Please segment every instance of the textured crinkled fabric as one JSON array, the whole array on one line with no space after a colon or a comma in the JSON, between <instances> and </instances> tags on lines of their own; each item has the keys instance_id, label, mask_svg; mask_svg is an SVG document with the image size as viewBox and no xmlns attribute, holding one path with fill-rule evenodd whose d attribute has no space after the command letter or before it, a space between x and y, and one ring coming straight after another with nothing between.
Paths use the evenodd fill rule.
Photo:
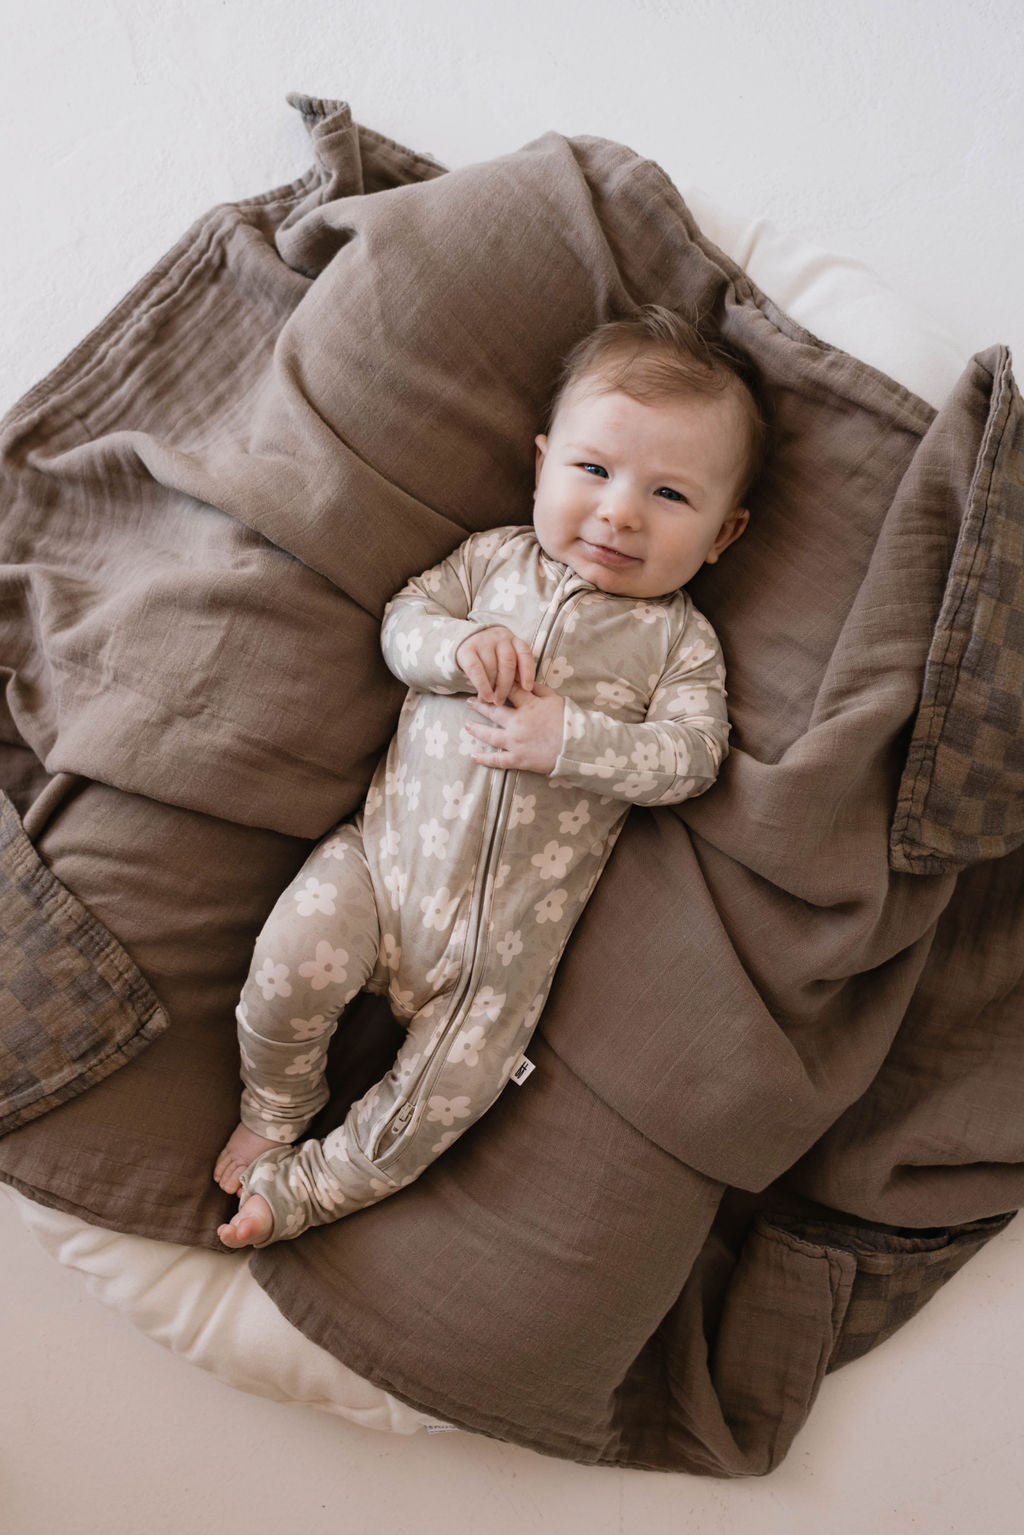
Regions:
<instances>
[{"instance_id":1,"label":"textured crinkled fabric","mask_svg":"<svg viewBox=\"0 0 1024 1535\"><path fill-rule=\"evenodd\" d=\"M908 753L891 835L892 867L916 874L935 874L1006 855L1024 842L1024 703L1020 692L1024 668L1024 407L1005 353L994 361L992 374L979 372L966 385L991 396L992 404L927 661L921 703Z\"/></svg>"},{"instance_id":2,"label":"textured crinkled fabric","mask_svg":"<svg viewBox=\"0 0 1024 1535\"><path fill-rule=\"evenodd\" d=\"M104 1079L161 1034L168 1022L150 986L113 936L40 861L10 800L0 793L0 1015L0 1135L26 1123Z\"/></svg>"},{"instance_id":3,"label":"textured crinkled fabric","mask_svg":"<svg viewBox=\"0 0 1024 1535\"><path fill-rule=\"evenodd\" d=\"M379 621L389 596L476 531L518 521L532 485L532 443L562 354L592 324L648 300L710 312L764 372L775 405L776 449L743 538L690 586L723 644L729 679L732 751L713 790L682 807L634 809L565 955L530 1049L536 1071L400 1197L257 1255L253 1270L287 1317L365 1377L441 1418L575 1459L739 1475L768 1470L784 1456L853 1312L857 1251L735 1219L739 1189L759 1208L828 1205L864 1226L959 1233L1021 1204L1024 855L975 843L936 874L890 867L890 830L957 548L976 508L986 565L960 673L1020 694L1008 631L987 632L982 598L1015 622L1002 528L1012 522L1011 389L1004 349L979 357L940 411L794 324L703 236L661 170L622 146L549 134L510 156L450 172L354 125L338 104L304 100L318 165L296 185L209 214L0 429L0 651L24 823L39 860L118 942L152 988L171 1025L127 1066L0 1142L0 1175L39 1198L114 1228L212 1247L228 1205L209 1175L239 1102L233 1008L261 922L315 840L360 804L403 697L379 656ZM335 1039L329 1072L336 1094L312 1129L325 1134L396 1055L395 1026L375 999L358 998ZM1012 800L1014 726L1000 702L1001 765L983 795ZM884 1304L856 1342L889 1330ZM939 738L957 730L959 684Z\"/></svg>"}]
</instances>

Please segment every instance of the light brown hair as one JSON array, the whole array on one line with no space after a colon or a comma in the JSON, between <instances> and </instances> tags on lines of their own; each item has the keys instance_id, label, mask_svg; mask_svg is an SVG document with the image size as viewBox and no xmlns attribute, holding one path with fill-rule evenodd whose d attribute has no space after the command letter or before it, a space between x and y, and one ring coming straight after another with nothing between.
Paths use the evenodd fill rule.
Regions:
<instances>
[{"instance_id":1,"label":"light brown hair","mask_svg":"<svg viewBox=\"0 0 1024 1535\"><path fill-rule=\"evenodd\" d=\"M752 361L724 338L662 305L644 305L633 318L605 322L579 341L564 359L548 415L548 431L566 394L585 382L598 393L621 392L641 402L681 396L709 397L731 391L741 408L747 443L737 505L743 505L764 468L768 453L769 427L763 389Z\"/></svg>"}]
</instances>

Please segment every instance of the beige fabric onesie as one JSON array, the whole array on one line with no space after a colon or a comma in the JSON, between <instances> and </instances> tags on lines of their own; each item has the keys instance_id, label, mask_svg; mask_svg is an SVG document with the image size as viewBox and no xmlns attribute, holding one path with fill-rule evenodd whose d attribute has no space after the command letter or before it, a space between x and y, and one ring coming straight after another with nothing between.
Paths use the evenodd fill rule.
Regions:
<instances>
[{"instance_id":1,"label":"beige fabric onesie","mask_svg":"<svg viewBox=\"0 0 1024 1535\"><path fill-rule=\"evenodd\" d=\"M447 560L406 584L385 610L381 639L387 663L410 688L390 748L376 771L362 811L323 840L277 903L260 936L238 1010L243 1079L242 1120L260 1134L291 1144L328 1100L323 1061L339 1012L361 988L384 993L407 1033L393 1067L325 1138L269 1150L249 1168L242 1189L265 1196L275 1216L271 1242L362 1208L410 1183L490 1106L511 1077L529 1070L522 1056L540 1014L562 951L618 836L630 804L666 805L700 794L713 783L728 745L722 652L711 627L682 590L653 600L606 594L542 551L530 527L508 527L470 536ZM481 747L464 729L472 686L453 658L462 639L498 623L531 643L540 679L566 698L562 751L550 776L478 765L469 754Z\"/></svg>"}]
</instances>

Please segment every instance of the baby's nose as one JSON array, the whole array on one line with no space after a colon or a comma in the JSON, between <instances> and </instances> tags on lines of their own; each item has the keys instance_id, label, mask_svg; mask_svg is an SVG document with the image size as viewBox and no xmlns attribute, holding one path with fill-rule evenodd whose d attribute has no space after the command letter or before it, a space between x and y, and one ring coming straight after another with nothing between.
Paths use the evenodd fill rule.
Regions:
<instances>
[{"instance_id":1,"label":"baby's nose","mask_svg":"<svg viewBox=\"0 0 1024 1535\"><path fill-rule=\"evenodd\" d=\"M635 527L639 525L640 517L640 510L636 498L627 493L620 492L616 495L610 497L605 506L605 513L610 524L617 528Z\"/></svg>"}]
</instances>

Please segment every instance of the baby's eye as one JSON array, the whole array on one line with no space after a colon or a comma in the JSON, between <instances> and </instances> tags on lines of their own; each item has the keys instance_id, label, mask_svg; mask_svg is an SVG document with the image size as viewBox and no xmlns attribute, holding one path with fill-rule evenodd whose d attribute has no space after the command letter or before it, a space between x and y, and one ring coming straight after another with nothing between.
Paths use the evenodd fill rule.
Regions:
<instances>
[{"instance_id":1,"label":"baby's eye","mask_svg":"<svg viewBox=\"0 0 1024 1535\"><path fill-rule=\"evenodd\" d=\"M660 496L671 501L684 502L688 499L677 491L669 487L662 486L656 491L656 495Z\"/></svg>"},{"instance_id":2,"label":"baby's eye","mask_svg":"<svg viewBox=\"0 0 1024 1535\"><path fill-rule=\"evenodd\" d=\"M602 466L595 463L589 463L585 462L577 466L585 471L596 476L608 478L607 472Z\"/></svg>"}]
</instances>

